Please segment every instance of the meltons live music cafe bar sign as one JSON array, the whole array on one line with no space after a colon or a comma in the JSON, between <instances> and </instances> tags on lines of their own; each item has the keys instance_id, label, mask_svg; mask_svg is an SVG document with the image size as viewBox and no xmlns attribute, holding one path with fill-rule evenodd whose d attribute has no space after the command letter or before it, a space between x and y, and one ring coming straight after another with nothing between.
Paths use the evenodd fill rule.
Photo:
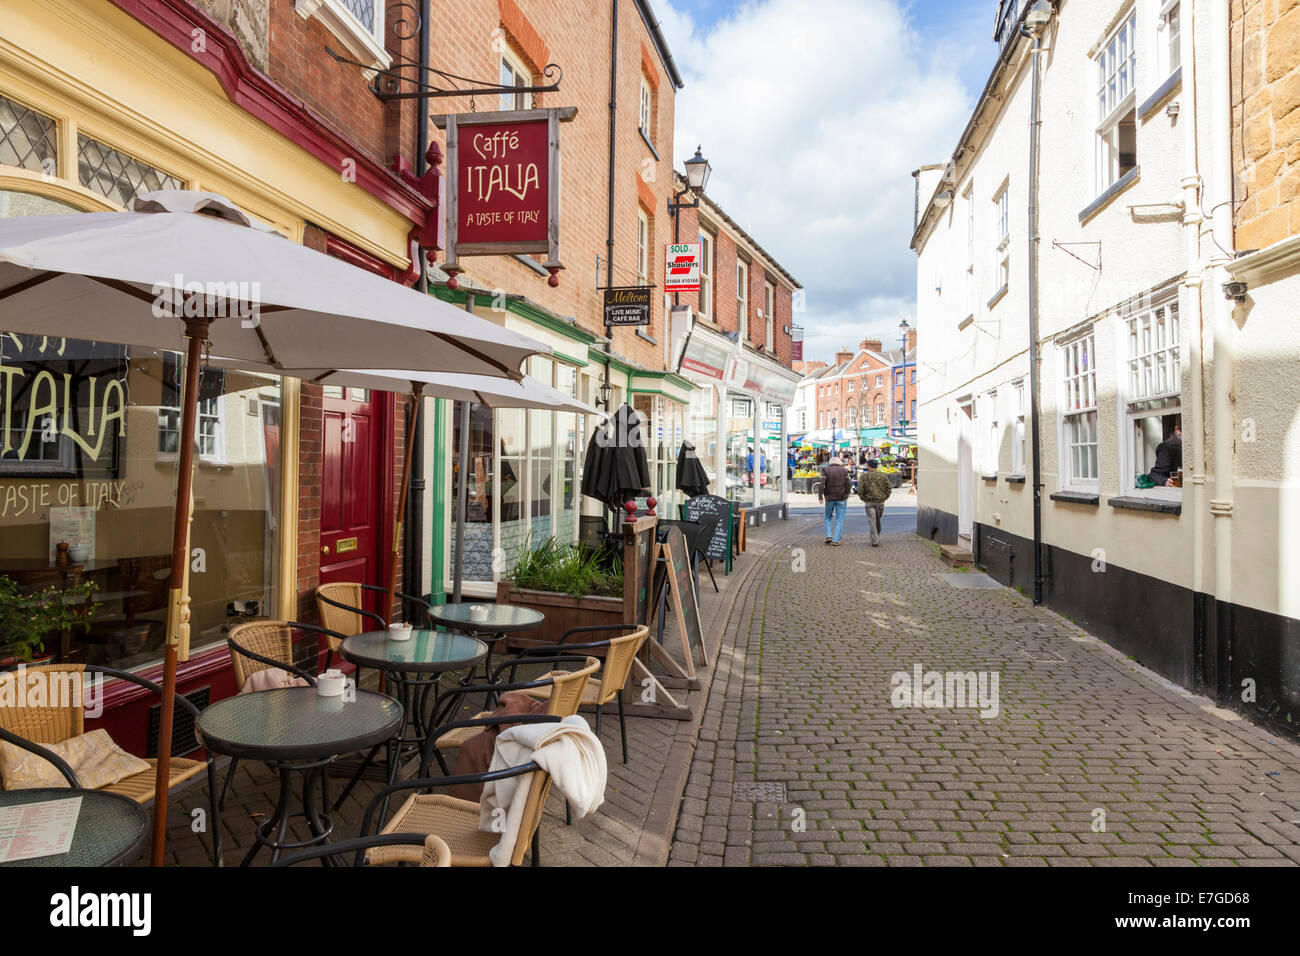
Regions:
<instances>
[{"instance_id":1,"label":"meltons live music cafe bar sign","mask_svg":"<svg viewBox=\"0 0 1300 956\"><path fill-rule=\"evenodd\" d=\"M558 273L563 267L559 255L560 141L559 124L574 119L577 107L439 115L431 117L435 125L446 130L447 164L445 214L446 254L442 269L450 275L448 286L454 290L461 256L533 254L544 253L547 258L541 265L550 273L549 285L558 286Z\"/></svg>"}]
</instances>

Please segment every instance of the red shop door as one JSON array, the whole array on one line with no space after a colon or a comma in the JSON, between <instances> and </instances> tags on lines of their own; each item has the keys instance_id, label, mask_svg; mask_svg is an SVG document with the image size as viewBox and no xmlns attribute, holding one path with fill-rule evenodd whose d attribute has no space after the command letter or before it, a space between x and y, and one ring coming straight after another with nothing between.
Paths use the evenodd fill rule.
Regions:
<instances>
[{"instance_id":1,"label":"red shop door","mask_svg":"<svg viewBox=\"0 0 1300 956\"><path fill-rule=\"evenodd\" d=\"M322 401L324 422L320 535L320 583L345 581L385 586L386 552L383 509L387 436L384 394L361 389L326 386ZM366 595L365 608L379 614L382 601L373 593Z\"/></svg>"}]
</instances>

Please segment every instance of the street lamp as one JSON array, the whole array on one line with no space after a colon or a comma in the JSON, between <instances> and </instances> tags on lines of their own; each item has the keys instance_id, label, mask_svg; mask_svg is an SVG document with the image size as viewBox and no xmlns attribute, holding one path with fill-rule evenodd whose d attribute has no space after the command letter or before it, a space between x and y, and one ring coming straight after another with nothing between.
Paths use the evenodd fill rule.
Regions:
<instances>
[{"instance_id":1,"label":"street lamp","mask_svg":"<svg viewBox=\"0 0 1300 956\"><path fill-rule=\"evenodd\" d=\"M612 389L610 383L606 380L599 386L599 397L596 402L597 407L603 407L607 412L609 411Z\"/></svg>"},{"instance_id":2,"label":"street lamp","mask_svg":"<svg viewBox=\"0 0 1300 956\"><path fill-rule=\"evenodd\" d=\"M711 174L711 165L702 155L701 146L697 146L696 155L684 163L686 174L686 187L668 199L668 210L674 218L674 243L679 242L679 210L686 208L698 208L700 201L700 195L705 190ZM684 203L681 198L689 193L694 193L694 201Z\"/></svg>"}]
</instances>

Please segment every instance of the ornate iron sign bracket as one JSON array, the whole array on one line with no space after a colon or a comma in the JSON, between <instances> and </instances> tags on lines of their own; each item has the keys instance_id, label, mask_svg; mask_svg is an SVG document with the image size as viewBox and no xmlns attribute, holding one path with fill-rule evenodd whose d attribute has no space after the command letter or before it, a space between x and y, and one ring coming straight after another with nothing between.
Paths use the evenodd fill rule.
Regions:
<instances>
[{"instance_id":1,"label":"ornate iron sign bracket","mask_svg":"<svg viewBox=\"0 0 1300 956\"><path fill-rule=\"evenodd\" d=\"M543 68L543 76L551 82L545 85L523 86L509 86L495 85L450 73L433 67L423 67L407 58L394 54L394 62L388 69L380 70L344 56L326 46L326 52L338 62L351 65L373 75L368 88L383 102L413 99L423 100L443 97L535 94L559 91L563 73L559 65L552 63Z\"/></svg>"}]
</instances>

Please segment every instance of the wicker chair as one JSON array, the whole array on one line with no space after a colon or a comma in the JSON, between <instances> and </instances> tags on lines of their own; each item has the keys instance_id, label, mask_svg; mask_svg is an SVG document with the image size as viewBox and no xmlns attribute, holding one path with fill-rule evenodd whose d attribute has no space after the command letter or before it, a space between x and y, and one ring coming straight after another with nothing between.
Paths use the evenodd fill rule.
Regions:
<instances>
[{"instance_id":1,"label":"wicker chair","mask_svg":"<svg viewBox=\"0 0 1300 956\"><path fill-rule=\"evenodd\" d=\"M383 630L387 625L382 616L362 608L365 592L387 595L385 588L353 582L332 582L316 587L316 602L321 621L326 627L350 636L372 629ZM428 624L431 605L419 598L396 591L395 596L401 601L404 611L410 604L417 612L423 612L424 623Z\"/></svg>"},{"instance_id":2,"label":"wicker chair","mask_svg":"<svg viewBox=\"0 0 1300 956\"><path fill-rule=\"evenodd\" d=\"M413 833L395 833L385 835L357 838L333 843L279 859L271 864L272 867L281 867L328 857L332 858L373 848L403 845L418 847L419 867L451 867L452 853L446 842L437 836Z\"/></svg>"},{"instance_id":3,"label":"wicker chair","mask_svg":"<svg viewBox=\"0 0 1300 956\"><path fill-rule=\"evenodd\" d=\"M0 738L41 755L55 765L71 784L75 778L67 764L39 745L58 743L84 733L84 707L75 699L65 705L37 706L0 706L0 730L5 732ZM220 866L222 861L219 809L213 753L204 750L203 760L174 757L169 762L168 791L206 771L208 777L211 838L210 858L215 866ZM66 687L68 681L81 682L83 673L95 673L135 684L162 696L163 687L135 674L97 665L81 664L42 664L25 667L25 675L48 674L52 686L57 682ZM147 759L150 769L127 777L101 789L127 797L142 805L150 804L155 795L156 758ZM175 703L197 720L200 712L185 696L175 695ZM15 672L0 675L0 679L17 679Z\"/></svg>"},{"instance_id":4,"label":"wicker chair","mask_svg":"<svg viewBox=\"0 0 1300 956\"><path fill-rule=\"evenodd\" d=\"M628 752L625 717L622 691L627 682L637 655L648 636L648 627L641 625L628 634L613 638L581 644L567 644L569 637L578 634L626 630L626 626L597 626L574 628L564 633L558 644L547 646L535 646L524 649L511 663L517 666L532 661L547 661L574 651L587 652L604 649L605 654L601 677L589 679L583 689L580 705L594 706L595 712L595 733L599 738L604 704L616 699L618 709L623 762L628 763ZM551 687L542 686L526 689L521 692L540 700L548 700L552 691Z\"/></svg>"},{"instance_id":5,"label":"wicker chair","mask_svg":"<svg viewBox=\"0 0 1300 956\"><path fill-rule=\"evenodd\" d=\"M254 673L271 668L279 668L305 680L312 687L317 682L311 674L293 664L293 631L298 630L324 635L327 645L326 668L332 661L333 655L344 638L342 634L324 627L297 622L259 620L242 623L230 630L227 639L236 686L240 691ZM240 759L232 756L218 802L222 807Z\"/></svg>"},{"instance_id":6,"label":"wicker chair","mask_svg":"<svg viewBox=\"0 0 1300 956\"><path fill-rule=\"evenodd\" d=\"M461 686L450 689L441 696L438 717L440 723L451 717L460 698L471 694L542 690L546 692L546 715L562 718L576 714L581 704L585 688L590 678L601 666L598 658L575 655L549 657L547 663L580 663L582 668L572 671L554 670L543 676L530 681ZM449 773L443 755L444 751L459 749L481 730L481 725L461 721L454 728L430 735L433 745L432 752L444 774ZM502 663L496 670L496 676L512 665L517 666L517 658ZM476 713L473 720L480 720L491 717L492 711ZM422 762L422 773L428 762L427 755Z\"/></svg>"},{"instance_id":7,"label":"wicker chair","mask_svg":"<svg viewBox=\"0 0 1300 956\"><path fill-rule=\"evenodd\" d=\"M480 829L480 803L432 793L412 793L379 832L380 836L413 833L436 835L449 846L452 867L487 867L492 865L488 852L499 843L499 834ZM517 839L511 853L510 866L520 866L530 846L532 850L531 865L540 866L538 831L551 784L550 776L532 762L486 773L407 780L388 786L374 797L363 819L361 834L367 833L380 810L393 795L401 792L495 781L531 773L532 778ZM390 845L357 851L357 861L372 865L419 862L422 851L408 845ZM506 717L486 717L454 722L439 729L444 733L452 733L464 727L479 733L484 726L497 724L552 723L563 719L556 715L517 715Z\"/></svg>"}]
</instances>

